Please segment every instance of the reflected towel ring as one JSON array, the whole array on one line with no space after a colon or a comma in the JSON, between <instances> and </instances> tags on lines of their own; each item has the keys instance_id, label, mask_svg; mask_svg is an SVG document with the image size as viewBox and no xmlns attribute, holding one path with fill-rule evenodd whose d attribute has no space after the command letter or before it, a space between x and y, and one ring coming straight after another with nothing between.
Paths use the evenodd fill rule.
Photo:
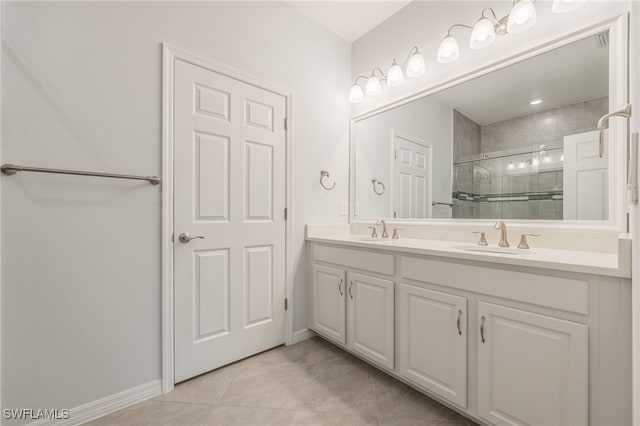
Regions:
<instances>
[{"instance_id":1,"label":"reflected towel ring","mask_svg":"<svg viewBox=\"0 0 640 426\"><path fill-rule=\"evenodd\" d=\"M373 190L375 194L380 195L384 194L385 190L386 190L385 186L382 182L375 178L372 178L371 181L373 186ZM377 185L381 186L382 188L381 192L378 192L377 187Z\"/></svg>"},{"instance_id":2,"label":"reflected towel ring","mask_svg":"<svg viewBox=\"0 0 640 426\"><path fill-rule=\"evenodd\" d=\"M321 173L320 183L323 188L327 190L332 190L334 189L336 184L335 181L334 181L332 186L327 186L323 181L323 180L326 176L327 178L330 177L329 172L324 170L323 170L319 173Z\"/></svg>"}]
</instances>

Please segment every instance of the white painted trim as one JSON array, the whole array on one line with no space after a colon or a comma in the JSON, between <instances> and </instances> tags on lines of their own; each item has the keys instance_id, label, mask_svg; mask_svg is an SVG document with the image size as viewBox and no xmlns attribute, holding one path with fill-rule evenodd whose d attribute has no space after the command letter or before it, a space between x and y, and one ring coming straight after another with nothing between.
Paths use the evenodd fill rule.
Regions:
<instances>
[{"instance_id":1,"label":"white painted trim","mask_svg":"<svg viewBox=\"0 0 640 426\"><path fill-rule=\"evenodd\" d=\"M285 317L284 342L289 345L293 340L293 278L294 274L293 259L293 232L294 214L293 209L293 92L249 74L211 60L163 42L163 98L162 177L162 304L162 390L165 394L174 388L174 301L173 280L174 276L173 253L173 152L174 141L173 136L173 99L174 65L176 58L217 73L253 85L286 98L286 109L287 127L285 131L286 143L285 189L286 193L285 206L289 214L285 224L285 291L289 304Z\"/></svg>"},{"instance_id":2,"label":"white painted trim","mask_svg":"<svg viewBox=\"0 0 640 426\"><path fill-rule=\"evenodd\" d=\"M606 30L610 30L610 43L612 47L610 55L610 109L618 109L627 102L628 95L627 60L627 15L622 15L573 33L560 37L555 40L493 64L459 76L388 104L352 117L350 123L350 170L349 179L350 223L370 223L374 219L355 219L355 127L357 122L429 95L522 61ZM625 188L626 170L626 146L618 146L612 143L609 167L610 190L617 187L617 191L609 190L609 217L607 221L558 221L508 220L516 226L542 230L570 229L592 231L605 231L619 233L626 232L626 192ZM387 223L410 224L423 224L449 226L484 226L489 223L493 224L496 220L465 220L435 219L413 220L391 219ZM624 120L619 119L610 121L609 141L626 140L627 124Z\"/></svg>"},{"instance_id":3,"label":"white painted trim","mask_svg":"<svg viewBox=\"0 0 640 426\"><path fill-rule=\"evenodd\" d=\"M2 29L2 12L4 0L0 0L0 83L1 83L2 79L1 71L2 67L2 46L3 44L1 39ZM0 372L2 371L2 359L1 355L2 351L2 347L1 343L2 339L1 311L2 299L2 283L0 278ZM2 375L0 374L0 412L2 412L2 388L3 390L2 381ZM2 131L1 132L2 127L1 118L0 119L0 165L2 157L1 153L2 141L1 137ZM2 193L2 181L0 178L0 200ZM1 91L2 83L0 86L0 99L2 99L2 89ZM2 241L2 232L0 228L0 241ZM0 277L2 276L1 271L2 269L0 259ZM0 104L0 117L2 116L1 109L1 101ZM0 417L0 426L2 423L2 417ZM1 260L1 251L0 253L0 258Z\"/></svg>"},{"instance_id":4,"label":"white painted trim","mask_svg":"<svg viewBox=\"0 0 640 426\"><path fill-rule=\"evenodd\" d=\"M294 332L292 335L292 339L291 343L289 343L286 345L292 344L296 344L309 339L315 336L317 334L308 328L306 328Z\"/></svg>"},{"instance_id":5,"label":"white painted trim","mask_svg":"<svg viewBox=\"0 0 640 426\"><path fill-rule=\"evenodd\" d=\"M47 419L39 420L30 424L30 426L66 426L79 425L152 398L161 394L161 380L157 380L131 388L126 390L82 405L74 408L70 409L70 418L62 420L51 420Z\"/></svg>"}]
</instances>

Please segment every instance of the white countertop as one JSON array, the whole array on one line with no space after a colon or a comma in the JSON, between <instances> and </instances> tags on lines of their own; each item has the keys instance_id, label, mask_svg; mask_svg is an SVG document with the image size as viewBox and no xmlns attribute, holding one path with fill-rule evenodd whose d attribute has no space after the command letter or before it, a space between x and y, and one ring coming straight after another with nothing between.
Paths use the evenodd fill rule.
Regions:
<instances>
[{"instance_id":1,"label":"white countertop","mask_svg":"<svg viewBox=\"0 0 640 426\"><path fill-rule=\"evenodd\" d=\"M449 241L403 238L396 240L379 238L375 239L362 235L346 234L330 234L328 235L307 235L307 241L330 243L365 248L442 257L449 258L536 268L627 278L631 278L631 269L618 264L630 265L630 262L619 262L619 253L606 253L582 251L547 249L533 247L529 250L521 250L514 247L506 250L511 253L481 252L468 250L487 249L503 250L497 247L482 248L472 243Z\"/></svg>"}]
</instances>

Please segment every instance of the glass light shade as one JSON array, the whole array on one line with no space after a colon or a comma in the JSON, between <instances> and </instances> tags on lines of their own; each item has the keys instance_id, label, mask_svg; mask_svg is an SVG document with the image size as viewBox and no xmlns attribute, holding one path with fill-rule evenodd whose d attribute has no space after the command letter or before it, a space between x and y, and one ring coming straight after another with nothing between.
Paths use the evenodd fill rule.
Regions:
<instances>
[{"instance_id":1,"label":"glass light shade","mask_svg":"<svg viewBox=\"0 0 640 426\"><path fill-rule=\"evenodd\" d=\"M418 51L411 56L407 65L407 71L406 69L407 76L411 78L415 78L421 76L425 73L426 69L425 61L423 56Z\"/></svg>"},{"instance_id":2,"label":"glass light shade","mask_svg":"<svg viewBox=\"0 0 640 426\"><path fill-rule=\"evenodd\" d=\"M387 76L387 85L391 87L399 86L404 83L405 78L404 77L404 73L401 67L394 61L394 62L388 71Z\"/></svg>"},{"instance_id":3,"label":"glass light shade","mask_svg":"<svg viewBox=\"0 0 640 426\"><path fill-rule=\"evenodd\" d=\"M513 163L514 162L509 162L508 166L507 164L507 169L509 170L513 170L515 167Z\"/></svg>"},{"instance_id":4,"label":"glass light shade","mask_svg":"<svg viewBox=\"0 0 640 426\"><path fill-rule=\"evenodd\" d=\"M354 84L351 89L350 92L349 97L349 101L352 103L358 103L362 102L364 98L364 94L362 88L358 84Z\"/></svg>"},{"instance_id":5,"label":"glass light shade","mask_svg":"<svg viewBox=\"0 0 640 426\"><path fill-rule=\"evenodd\" d=\"M368 95L376 95L380 93L381 93L381 85L380 81L377 77L372 75L367 81L365 93Z\"/></svg>"},{"instance_id":6,"label":"glass light shade","mask_svg":"<svg viewBox=\"0 0 640 426\"><path fill-rule=\"evenodd\" d=\"M553 12L559 14L565 13L573 10L583 5L587 0L553 0L552 9Z\"/></svg>"},{"instance_id":7,"label":"glass light shade","mask_svg":"<svg viewBox=\"0 0 640 426\"><path fill-rule=\"evenodd\" d=\"M470 47L473 49L479 49L490 46L495 40L496 36L494 26L491 21L487 18L481 18L474 26L471 34L470 43Z\"/></svg>"},{"instance_id":8,"label":"glass light shade","mask_svg":"<svg viewBox=\"0 0 640 426\"><path fill-rule=\"evenodd\" d=\"M527 30L536 24L537 20L537 15L535 7L531 0L519 0L513 7L508 19L507 29L508 33L519 33Z\"/></svg>"},{"instance_id":9,"label":"glass light shade","mask_svg":"<svg viewBox=\"0 0 640 426\"><path fill-rule=\"evenodd\" d=\"M449 35L442 40L439 48L437 61L440 63L450 63L455 61L459 56L459 48L458 44L456 40L453 36Z\"/></svg>"},{"instance_id":10,"label":"glass light shade","mask_svg":"<svg viewBox=\"0 0 640 426\"><path fill-rule=\"evenodd\" d=\"M526 167L526 164L524 160L521 160L518 164L518 169L522 169Z\"/></svg>"}]
</instances>

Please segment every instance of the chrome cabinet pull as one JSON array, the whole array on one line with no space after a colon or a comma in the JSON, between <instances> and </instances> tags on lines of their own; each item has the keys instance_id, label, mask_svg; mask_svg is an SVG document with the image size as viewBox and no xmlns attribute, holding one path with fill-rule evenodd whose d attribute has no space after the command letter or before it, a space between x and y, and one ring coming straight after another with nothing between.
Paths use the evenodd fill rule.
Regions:
<instances>
[{"instance_id":1,"label":"chrome cabinet pull","mask_svg":"<svg viewBox=\"0 0 640 426\"><path fill-rule=\"evenodd\" d=\"M343 282L343 278L340 278L338 289L341 296L343 296L343 291L341 289Z\"/></svg>"},{"instance_id":2,"label":"chrome cabinet pull","mask_svg":"<svg viewBox=\"0 0 640 426\"><path fill-rule=\"evenodd\" d=\"M350 284L348 291L351 299L353 299L352 289L353 283L353 281L351 281Z\"/></svg>"},{"instance_id":3,"label":"chrome cabinet pull","mask_svg":"<svg viewBox=\"0 0 640 426\"><path fill-rule=\"evenodd\" d=\"M459 310L458 313L457 323L456 323L459 336L460 335L462 335L461 326L461 324L462 310Z\"/></svg>"},{"instance_id":4,"label":"chrome cabinet pull","mask_svg":"<svg viewBox=\"0 0 640 426\"><path fill-rule=\"evenodd\" d=\"M179 236L179 241L184 244L189 243L191 240L196 239L205 239L205 237L203 236L193 236L193 237L188 233L181 233Z\"/></svg>"},{"instance_id":5,"label":"chrome cabinet pull","mask_svg":"<svg viewBox=\"0 0 640 426\"><path fill-rule=\"evenodd\" d=\"M484 328L485 318L483 315L481 318L481 322L480 331L482 343L485 343Z\"/></svg>"}]
</instances>

